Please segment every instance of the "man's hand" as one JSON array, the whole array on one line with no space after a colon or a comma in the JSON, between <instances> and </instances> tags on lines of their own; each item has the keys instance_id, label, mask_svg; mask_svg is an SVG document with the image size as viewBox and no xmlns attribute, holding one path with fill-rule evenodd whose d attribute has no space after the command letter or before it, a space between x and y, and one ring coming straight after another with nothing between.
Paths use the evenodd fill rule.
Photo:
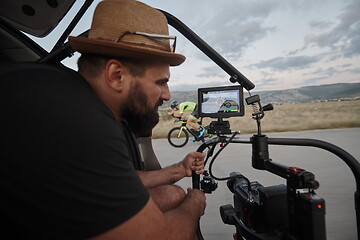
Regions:
<instances>
[{"instance_id":1,"label":"man's hand","mask_svg":"<svg viewBox=\"0 0 360 240\"><path fill-rule=\"evenodd\" d=\"M195 152L191 152L186 155L184 159L180 162L185 171L185 176L189 177L192 176L192 171L195 171L197 175L198 174L202 174L204 171L204 159L206 155L205 153Z\"/></svg>"}]
</instances>

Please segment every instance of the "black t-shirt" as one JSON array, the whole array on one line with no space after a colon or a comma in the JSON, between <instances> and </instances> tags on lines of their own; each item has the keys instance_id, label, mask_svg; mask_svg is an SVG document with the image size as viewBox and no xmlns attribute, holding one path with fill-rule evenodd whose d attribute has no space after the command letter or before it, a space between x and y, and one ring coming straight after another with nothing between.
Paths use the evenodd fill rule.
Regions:
<instances>
[{"instance_id":1,"label":"black t-shirt","mask_svg":"<svg viewBox=\"0 0 360 240\"><path fill-rule=\"evenodd\" d=\"M96 96L85 80L77 73L71 70L37 64L24 64L15 67L1 66L0 72L2 121L0 134L2 139L0 174L0 213L2 221L2 235L6 232L15 239L83 239L100 234L122 223L141 210L149 199L149 195L135 171L131 151L124 133L124 125L116 121L112 113Z\"/></svg>"}]
</instances>

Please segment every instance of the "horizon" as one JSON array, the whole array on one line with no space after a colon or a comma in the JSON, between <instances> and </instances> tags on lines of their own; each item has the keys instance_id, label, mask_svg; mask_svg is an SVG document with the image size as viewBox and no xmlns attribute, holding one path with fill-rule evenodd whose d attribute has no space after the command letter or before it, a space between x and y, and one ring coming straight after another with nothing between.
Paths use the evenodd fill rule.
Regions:
<instances>
[{"instance_id":1,"label":"horizon","mask_svg":"<svg viewBox=\"0 0 360 240\"><path fill-rule=\"evenodd\" d=\"M281 89L263 90L256 90L256 85L254 89L250 90L252 92L257 92L274 91L283 91L296 89L300 88L315 87L331 85L344 84L360 84L360 81L356 81L358 82L343 82L335 83L325 84L313 85L303 86L291 88ZM169 90L172 92L182 92L197 91L197 89L193 90ZM246 90L244 89L244 91L248 91Z\"/></svg>"}]
</instances>

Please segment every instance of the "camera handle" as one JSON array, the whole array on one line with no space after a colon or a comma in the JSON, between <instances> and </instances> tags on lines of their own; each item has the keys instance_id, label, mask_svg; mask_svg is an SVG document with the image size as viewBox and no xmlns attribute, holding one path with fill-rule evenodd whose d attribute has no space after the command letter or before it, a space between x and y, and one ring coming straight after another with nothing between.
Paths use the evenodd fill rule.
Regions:
<instances>
[{"instance_id":1,"label":"camera handle","mask_svg":"<svg viewBox=\"0 0 360 240\"><path fill-rule=\"evenodd\" d=\"M288 180L287 185L292 189L302 189L306 188L311 189L316 189L319 187L319 183L315 179L313 174L304 170L300 168L292 167L285 166L281 164L273 162L269 157L268 146L268 138L264 135L253 135L250 140L252 144L252 167L259 170L266 170Z\"/></svg>"}]
</instances>

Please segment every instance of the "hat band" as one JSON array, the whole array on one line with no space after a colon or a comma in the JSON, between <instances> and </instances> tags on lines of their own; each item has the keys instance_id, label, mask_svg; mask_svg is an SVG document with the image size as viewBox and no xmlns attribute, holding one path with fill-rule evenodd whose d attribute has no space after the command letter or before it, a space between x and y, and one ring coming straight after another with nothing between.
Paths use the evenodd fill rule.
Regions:
<instances>
[{"instance_id":1,"label":"hat band","mask_svg":"<svg viewBox=\"0 0 360 240\"><path fill-rule=\"evenodd\" d=\"M163 34L150 33L140 32L135 32L125 31L124 33L120 34L118 38L113 42L117 43L120 42L132 45L148 47L155 48L159 50L164 50L173 53L175 53L176 45L176 40L177 40L176 36L167 35ZM150 45L145 43L125 41L123 40L125 35L134 35L143 36L151 39L168 40L166 43L165 45L164 42L156 42L159 44L155 45ZM172 44L169 44L170 40L174 40ZM162 46L167 45L164 47Z\"/></svg>"}]
</instances>

